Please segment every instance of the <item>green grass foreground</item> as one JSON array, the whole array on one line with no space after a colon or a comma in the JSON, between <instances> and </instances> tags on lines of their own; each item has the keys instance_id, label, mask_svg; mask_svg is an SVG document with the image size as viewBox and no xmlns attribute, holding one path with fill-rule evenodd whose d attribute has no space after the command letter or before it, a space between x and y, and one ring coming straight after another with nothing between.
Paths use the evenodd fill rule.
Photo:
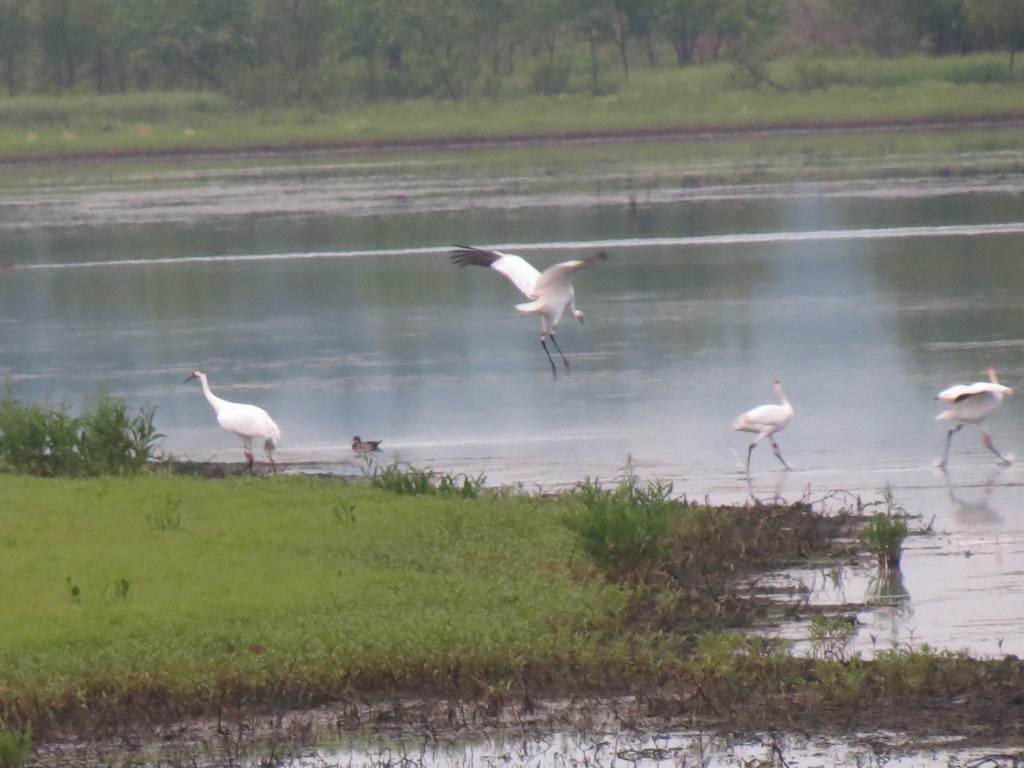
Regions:
<instances>
[{"instance_id":1,"label":"green grass foreground","mask_svg":"<svg viewBox=\"0 0 1024 768\"><path fill-rule=\"evenodd\" d=\"M728 588L725 574L755 570L812 551L827 553L851 517L814 512L804 505L730 508L680 503L674 509L658 573L613 584L582 551L593 547L597 524L627 544L622 496L634 496L633 511L660 516L669 487L632 480L605 495L593 489L548 496L492 489L470 499L451 494L404 495L363 482L309 476L237 477L214 480L146 472L138 476L68 479L0 475L0 735L12 741L28 730L43 743L62 735L149 733L193 716L241 718L341 703L336 720L359 728L358 703L416 698L427 703L456 699L483 702L489 713L522 706L537 698L635 694L643 716L728 723L733 727L892 727L964 731L1024 740L1024 664L1012 657L988 660L911 648L883 652L873 662L841 653L801 659L760 636L721 631L742 625L742 596ZM841 618L818 622L821 632L852 631ZM610 571L620 560L615 551L600 552ZM440 723L451 714L443 706L434 713ZM833 551L849 557L846 543Z\"/></svg>"},{"instance_id":2,"label":"green grass foreground","mask_svg":"<svg viewBox=\"0 0 1024 768\"><path fill-rule=\"evenodd\" d=\"M602 639L602 626L614 626L625 592L602 581L574 579L572 535L558 522L565 501L524 495L490 496L470 501L440 497L401 497L361 484L306 477L233 478L222 481L152 475L84 480L41 479L0 475L0 615L0 715L8 724L30 721L40 736L56 724L137 711L164 718L217 711L221 704L299 706L355 692L479 692L487 686L529 675L533 684L568 678L606 682L616 662L634 657Z\"/></svg>"}]
</instances>

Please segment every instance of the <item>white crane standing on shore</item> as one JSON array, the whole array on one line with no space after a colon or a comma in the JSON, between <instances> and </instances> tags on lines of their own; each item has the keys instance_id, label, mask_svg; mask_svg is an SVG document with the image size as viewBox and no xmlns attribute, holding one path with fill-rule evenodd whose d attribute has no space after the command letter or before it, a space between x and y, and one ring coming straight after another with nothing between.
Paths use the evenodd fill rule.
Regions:
<instances>
[{"instance_id":1,"label":"white crane standing on shore","mask_svg":"<svg viewBox=\"0 0 1024 768\"><path fill-rule=\"evenodd\" d=\"M254 405L228 401L214 395L210 388L206 374L200 371L193 371L184 383L198 378L201 382L204 394L207 400L214 409L219 425L226 430L232 432L241 438L247 463L245 469L252 471L254 460L252 446L254 438L264 438L263 447L267 454L272 471L277 471L272 454L281 438L281 432L278 426L264 409Z\"/></svg>"}]
</instances>

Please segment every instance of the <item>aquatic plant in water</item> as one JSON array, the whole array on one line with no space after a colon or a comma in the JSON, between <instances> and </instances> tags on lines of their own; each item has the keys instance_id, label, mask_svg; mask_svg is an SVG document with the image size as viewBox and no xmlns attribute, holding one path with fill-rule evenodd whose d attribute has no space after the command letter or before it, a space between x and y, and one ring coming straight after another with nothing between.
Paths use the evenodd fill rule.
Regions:
<instances>
[{"instance_id":1,"label":"aquatic plant in water","mask_svg":"<svg viewBox=\"0 0 1024 768\"><path fill-rule=\"evenodd\" d=\"M891 487L887 487L882 492L883 498L877 504L886 506L884 510L880 510L872 514L861 530L860 539L865 546L877 556L880 569L899 570L903 544L909 532L906 520L908 516L904 508L894 500Z\"/></svg>"}]
</instances>

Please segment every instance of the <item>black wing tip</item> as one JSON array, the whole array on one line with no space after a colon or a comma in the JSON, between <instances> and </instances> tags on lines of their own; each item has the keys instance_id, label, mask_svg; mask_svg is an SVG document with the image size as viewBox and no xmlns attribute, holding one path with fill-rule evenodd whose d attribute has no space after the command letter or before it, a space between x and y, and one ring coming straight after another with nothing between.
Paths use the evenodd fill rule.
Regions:
<instances>
[{"instance_id":1,"label":"black wing tip","mask_svg":"<svg viewBox=\"0 0 1024 768\"><path fill-rule=\"evenodd\" d=\"M470 265L491 266L499 257L492 251L471 246L459 245L455 244L449 254L450 260L459 267Z\"/></svg>"}]
</instances>

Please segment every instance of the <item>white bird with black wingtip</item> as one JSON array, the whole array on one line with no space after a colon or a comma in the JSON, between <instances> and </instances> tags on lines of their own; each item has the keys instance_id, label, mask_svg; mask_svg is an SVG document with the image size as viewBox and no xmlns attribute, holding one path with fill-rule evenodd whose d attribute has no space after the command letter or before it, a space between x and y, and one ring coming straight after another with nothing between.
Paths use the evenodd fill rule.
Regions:
<instances>
[{"instance_id":1,"label":"white bird with black wingtip","mask_svg":"<svg viewBox=\"0 0 1024 768\"><path fill-rule=\"evenodd\" d=\"M995 368L991 365L987 369L989 381L966 385L960 384L949 387L938 394L936 399L949 404L948 409L937 415L934 420L951 420L961 422L948 430L942 457L936 461L936 467L945 468L953 435L967 423L979 426L990 415L1000 408L1005 396L1013 393L1012 389L999 383ZM1005 456L995 447L989 434L982 430L982 444L996 456L999 464L1005 466L1012 464L1013 456Z\"/></svg>"},{"instance_id":2,"label":"white bird with black wingtip","mask_svg":"<svg viewBox=\"0 0 1024 768\"><path fill-rule=\"evenodd\" d=\"M210 388L206 374L200 371L193 371L184 383L197 379L201 381L204 395L215 411L219 425L226 430L232 432L241 438L247 463L245 469L251 471L255 463L252 448L254 438L262 438L272 471L277 470L272 454L281 440L281 432L278 426L264 409L254 405L227 401L213 394Z\"/></svg>"},{"instance_id":3,"label":"white bird with black wingtip","mask_svg":"<svg viewBox=\"0 0 1024 768\"><path fill-rule=\"evenodd\" d=\"M541 315L541 343L551 365L553 376L557 379L557 368L545 341L550 340L562 359L567 373L571 371L569 362L559 347L555 337L556 328L562 316L567 309L582 325L585 313L576 307L572 276L578 270L607 259L609 255L603 250L588 258L557 263L541 272L520 256L493 250L456 245L450 254L451 261L458 266L475 265L492 268L509 279L530 301L514 305L519 312Z\"/></svg>"}]
</instances>

